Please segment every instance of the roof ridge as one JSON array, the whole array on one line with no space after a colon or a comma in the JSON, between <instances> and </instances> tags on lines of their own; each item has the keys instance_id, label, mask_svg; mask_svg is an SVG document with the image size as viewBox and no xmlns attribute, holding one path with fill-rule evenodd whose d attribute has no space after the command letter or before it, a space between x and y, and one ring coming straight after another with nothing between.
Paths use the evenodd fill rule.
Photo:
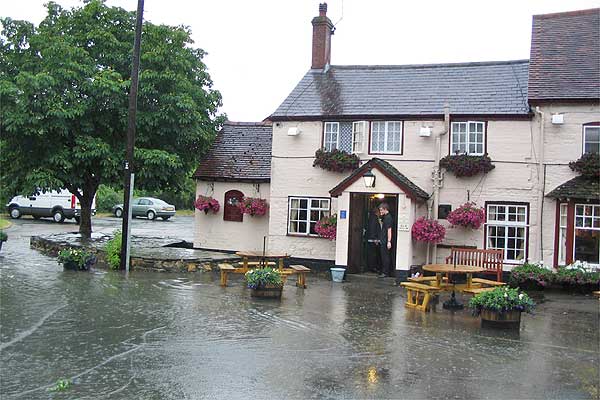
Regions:
<instances>
[{"instance_id":1,"label":"roof ridge","mask_svg":"<svg viewBox=\"0 0 600 400\"><path fill-rule=\"evenodd\" d=\"M240 126L272 126L272 122L250 122L234 121L230 121L228 120L224 122L225 125Z\"/></svg>"},{"instance_id":2,"label":"roof ridge","mask_svg":"<svg viewBox=\"0 0 600 400\"><path fill-rule=\"evenodd\" d=\"M522 59L518 60L489 61L473 62L445 63L423 64L415 64L393 65L331 65L331 68L340 69L388 69L421 68L453 67L477 66L496 65L509 65L529 63L529 59Z\"/></svg>"},{"instance_id":3,"label":"roof ridge","mask_svg":"<svg viewBox=\"0 0 600 400\"><path fill-rule=\"evenodd\" d=\"M532 16L535 18L555 18L565 16L569 16L582 15L589 14L600 13L600 8L592 8L590 9L578 10L562 12L558 12L545 14L536 14Z\"/></svg>"}]
</instances>

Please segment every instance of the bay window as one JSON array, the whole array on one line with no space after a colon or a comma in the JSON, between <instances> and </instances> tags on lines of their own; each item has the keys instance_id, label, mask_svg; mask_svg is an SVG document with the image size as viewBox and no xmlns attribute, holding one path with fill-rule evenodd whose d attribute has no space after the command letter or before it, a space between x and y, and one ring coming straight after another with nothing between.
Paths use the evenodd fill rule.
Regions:
<instances>
[{"instance_id":1,"label":"bay window","mask_svg":"<svg viewBox=\"0 0 600 400\"><path fill-rule=\"evenodd\" d=\"M600 205L586 204L575 204L574 248L573 256L575 260L583 261L596 265L600 264Z\"/></svg>"},{"instance_id":2,"label":"bay window","mask_svg":"<svg viewBox=\"0 0 600 400\"><path fill-rule=\"evenodd\" d=\"M298 197L289 197L288 224L288 233L298 235L317 236L315 229L316 223L323 218L330 215L330 199L324 198Z\"/></svg>"}]
</instances>

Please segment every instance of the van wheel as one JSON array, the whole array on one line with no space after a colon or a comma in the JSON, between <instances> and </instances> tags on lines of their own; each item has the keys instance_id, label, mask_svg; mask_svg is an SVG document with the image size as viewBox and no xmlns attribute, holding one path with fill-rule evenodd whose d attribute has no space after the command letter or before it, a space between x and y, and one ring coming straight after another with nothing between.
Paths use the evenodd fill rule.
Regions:
<instances>
[{"instance_id":1,"label":"van wheel","mask_svg":"<svg viewBox=\"0 0 600 400\"><path fill-rule=\"evenodd\" d=\"M80 224L81 218L79 216L75 216L74 219L76 223L76 224Z\"/></svg>"},{"instance_id":2,"label":"van wheel","mask_svg":"<svg viewBox=\"0 0 600 400\"><path fill-rule=\"evenodd\" d=\"M21 214L20 210L16 207L14 207L10 209L10 215L12 219L16 219L20 218L22 214Z\"/></svg>"},{"instance_id":3,"label":"van wheel","mask_svg":"<svg viewBox=\"0 0 600 400\"><path fill-rule=\"evenodd\" d=\"M114 213L115 217L120 218L121 218L123 213L122 209L118 208L116 209L115 209Z\"/></svg>"},{"instance_id":4,"label":"van wheel","mask_svg":"<svg viewBox=\"0 0 600 400\"><path fill-rule=\"evenodd\" d=\"M60 210L56 210L53 214L53 220L58 223L62 223L63 222L65 218L63 212Z\"/></svg>"},{"instance_id":5,"label":"van wheel","mask_svg":"<svg viewBox=\"0 0 600 400\"><path fill-rule=\"evenodd\" d=\"M156 217L156 215L154 211L151 210L147 212L147 218L150 220L154 220Z\"/></svg>"}]
</instances>

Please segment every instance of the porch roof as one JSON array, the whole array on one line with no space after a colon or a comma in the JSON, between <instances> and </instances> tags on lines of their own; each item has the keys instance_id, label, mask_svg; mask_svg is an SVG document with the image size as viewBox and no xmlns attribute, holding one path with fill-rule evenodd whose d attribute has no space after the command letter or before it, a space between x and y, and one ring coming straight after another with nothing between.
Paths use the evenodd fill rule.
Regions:
<instances>
[{"instance_id":1,"label":"porch roof","mask_svg":"<svg viewBox=\"0 0 600 400\"><path fill-rule=\"evenodd\" d=\"M596 179L589 179L583 176L578 176L560 185L546 195L547 197L554 198L569 198L591 200L596 200L600 198L600 182Z\"/></svg>"},{"instance_id":2,"label":"porch roof","mask_svg":"<svg viewBox=\"0 0 600 400\"><path fill-rule=\"evenodd\" d=\"M373 168L379 171L398 186L410 198L417 201L425 201L430 197L429 194L422 189L401 173L393 166L384 160L377 158L373 158L357 169L330 191L331 197L337 197L347 188L353 183L363 176L369 169Z\"/></svg>"}]
</instances>

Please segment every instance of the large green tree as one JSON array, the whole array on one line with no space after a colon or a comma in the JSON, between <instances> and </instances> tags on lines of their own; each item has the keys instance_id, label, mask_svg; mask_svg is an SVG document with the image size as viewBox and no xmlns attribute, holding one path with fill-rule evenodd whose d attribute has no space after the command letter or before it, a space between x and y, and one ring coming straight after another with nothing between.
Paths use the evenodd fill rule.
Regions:
<instances>
[{"instance_id":1,"label":"large green tree","mask_svg":"<svg viewBox=\"0 0 600 400\"><path fill-rule=\"evenodd\" d=\"M91 235L91 205L99 184L119 185L122 181L126 142L128 102L134 35L135 13L116 7L109 7L101 0L87 0L81 8L64 9L54 2L47 3L48 14L38 27L28 22L3 18L0 36L0 180L13 193L27 193L39 188L46 190L66 188L76 195L82 207L80 234ZM223 119L217 112L221 102L220 93L212 88L212 82L203 61L204 51L194 47L189 28L155 25L147 22L143 25L135 155L136 187L149 190L177 190L183 186L198 158L211 142Z\"/></svg>"}]
</instances>

